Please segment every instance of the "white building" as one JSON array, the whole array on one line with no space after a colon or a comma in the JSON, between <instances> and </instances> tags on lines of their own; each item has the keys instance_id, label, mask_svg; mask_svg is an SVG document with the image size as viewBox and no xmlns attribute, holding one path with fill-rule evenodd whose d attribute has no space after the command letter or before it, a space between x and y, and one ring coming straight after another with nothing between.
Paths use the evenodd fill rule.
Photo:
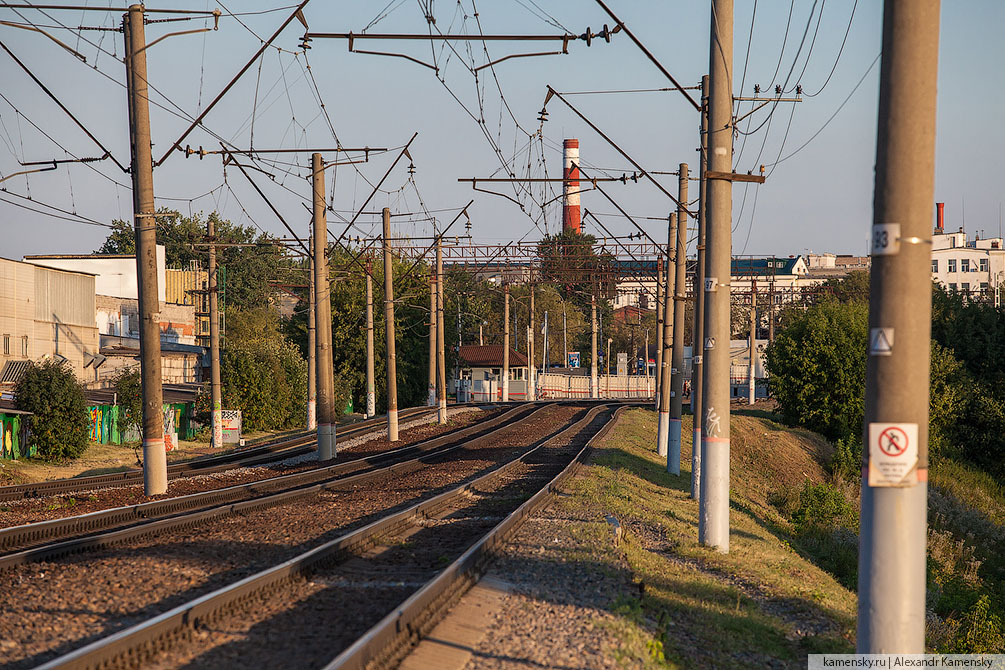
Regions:
<instances>
[{"instance_id":1,"label":"white building","mask_svg":"<svg viewBox=\"0 0 1005 670\"><path fill-rule=\"evenodd\" d=\"M966 234L962 230L954 233L944 233L937 229L932 238L932 278L951 291L958 291L968 296L985 298L994 297L997 303L998 290L1005 279L1005 251L1002 238L995 238L967 240Z\"/></svg>"}]
</instances>

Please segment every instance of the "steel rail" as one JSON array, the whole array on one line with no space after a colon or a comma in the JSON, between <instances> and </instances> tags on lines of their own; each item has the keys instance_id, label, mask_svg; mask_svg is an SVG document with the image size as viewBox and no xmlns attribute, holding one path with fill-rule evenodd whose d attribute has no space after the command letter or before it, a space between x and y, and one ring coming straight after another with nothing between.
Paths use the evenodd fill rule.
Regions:
<instances>
[{"instance_id":1,"label":"steel rail","mask_svg":"<svg viewBox=\"0 0 1005 670\"><path fill-rule=\"evenodd\" d=\"M585 461L596 441L604 437L612 429L618 414L627 407L622 406L615 410L596 434L582 447L569 464L536 493L505 518L458 558L374 626L324 668L324 670L363 670L380 667L395 667L405 652L435 626L450 607L472 586L476 583L498 551L528 517L544 506L548 499L565 481L576 473ZM595 416L586 416L583 422L592 421Z\"/></svg>"},{"instance_id":2,"label":"steel rail","mask_svg":"<svg viewBox=\"0 0 1005 670\"><path fill-rule=\"evenodd\" d=\"M0 557L0 570L29 562L52 558L83 550L100 548L138 537L186 527L211 519L252 509L273 506L354 481L362 480L415 465L421 460L438 456L463 447L468 440L478 439L528 417L546 407L523 405L481 422L415 444L330 466L188 495L98 511L87 514L0 529L0 551L15 547L28 547ZM92 535L109 528L120 529Z\"/></svg>"},{"instance_id":3,"label":"steel rail","mask_svg":"<svg viewBox=\"0 0 1005 670\"><path fill-rule=\"evenodd\" d=\"M591 410L572 425L558 431L518 457L467 483L396 513L391 514L277 565L176 607L152 618L89 644L40 666L39 670L58 668L69 669L107 668L122 665L141 666L155 654L170 646L174 641L187 636L199 626L215 621L247 603L249 599L264 597L279 591L291 580L338 559L357 548L364 548L376 539L408 524L412 519L420 519L504 476L552 440L591 423L606 407L602 405ZM491 537L493 547L503 540L501 533L506 534L543 500L539 492L508 517L439 575L404 603L414 602L419 594L428 594L431 584L440 584L445 573L454 574L459 563L467 563L475 549L485 546ZM582 459L589 444L561 472L559 478ZM557 476L542 491L549 492L556 484ZM388 618L403 610L403 606L396 609ZM346 651L357 648L358 642ZM537 505L528 507L533 500Z\"/></svg>"},{"instance_id":4,"label":"steel rail","mask_svg":"<svg viewBox=\"0 0 1005 670\"><path fill-rule=\"evenodd\" d=\"M168 480L193 475L210 474L238 467L262 464L306 453L316 438L313 433L305 433L280 440L222 454L203 457L168 465ZM135 484L143 481L141 469L130 469L123 472L0 487L0 501L45 497L53 495ZM383 416L358 422L340 430L340 437L354 437L368 432L375 427L380 429L387 420ZM435 414L436 410L425 407L417 407L402 411L403 418L413 418L427 414Z\"/></svg>"}]
</instances>

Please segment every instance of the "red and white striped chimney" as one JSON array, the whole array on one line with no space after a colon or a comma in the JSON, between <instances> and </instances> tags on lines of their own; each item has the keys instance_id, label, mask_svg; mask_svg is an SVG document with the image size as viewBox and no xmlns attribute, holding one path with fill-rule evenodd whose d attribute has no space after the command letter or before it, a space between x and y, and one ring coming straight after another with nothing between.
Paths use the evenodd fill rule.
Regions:
<instances>
[{"instance_id":1,"label":"red and white striped chimney","mask_svg":"<svg viewBox=\"0 0 1005 670\"><path fill-rule=\"evenodd\" d=\"M937 224L936 231L939 235L944 233L944 211L945 203L941 202L936 202L937 210Z\"/></svg>"},{"instance_id":2,"label":"red and white striped chimney","mask_svg":"<svg viewBox=\"0 0 1005 670\"><path fill-rule=\"evenodd\" d=\"M573 231L578 234L581 232L581 215L579 191L580 187L579 154L579 139L565 139L563 145L564 168L563 175L563 232Z\"/></svg>"}]
</instances>

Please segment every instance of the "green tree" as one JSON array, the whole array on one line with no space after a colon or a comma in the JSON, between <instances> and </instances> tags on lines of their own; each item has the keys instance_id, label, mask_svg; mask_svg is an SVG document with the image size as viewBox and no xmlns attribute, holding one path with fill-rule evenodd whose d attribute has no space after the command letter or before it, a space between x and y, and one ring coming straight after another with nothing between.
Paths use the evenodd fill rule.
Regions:
<instances>
[{"instance_id":1,"label":"green tree","mask_svg":"<svg viewBox=\"0 0 1005 670\"><path fill-rule=\"evenodd\" d=\"M248 431L289 429L301 426L306 418L307 384L307 364L297 347L283 336L279 329L279 318L275 311L267 306L252 310L235 310L229 321L227 345L221 355L221 375L223 382L223 399L226 407L241 410L243 427Z\"/></svg>"},{"instance_id":2,"label":"green tree","mask_svg":"<svg viewBox=\"0 0 1005 670\"><path fill-rule=\"evenodd\" d=\"M184 267L194 260L200 261L204 267L208 258L205 247L196 247L205 240L206 218L214 220L216 238L221 243L239 245L220 248L218 255L218 265L222 268L223 290L227 306L246 309L268 304L274 297L276 292L272 286L276 280L298 279L294 283L302 283L302 277L291 273L296 264L273 244L271 236L261 233L251 226L241 226L220 218L215 211L204 218L202 213L187 218L162 209L156 218L157 242L165 246L165 262L170 267ZM116 219L110 233L96 253L107 254L135 254L135 238L132 224Z\"/></svg>"},{"instance_id":3,"label":"green tree","mask_svg":"<svg viewBox=\"0 0 1005 670\"><path fill-rule=\"evenodd\" d=\"M90 431L90 422L83 389L72 371L63 363L46 360L29 368L15 387L15 404L19 410L31 412L31 438L36 446L40 457L50 461L60 461L80 457L88 446Z\"/></svg>"},{"instance_id":4,"label":"green tree","mask_svg":"<svg viewBox=\"0 0 1005 670\"><path fill-rule=\"evenodd\" d=\"M778 399L781 411L787 421L803 425L833 439L844 438L858 434L861 429L864 409L864 388L868 319L867 307L859 303L842 304L833 300L825 300L802 313L792 315L787 325L769 346L766 355L772 393Z\"/></svg>"},{"instance_id":5,"label":"green tree","mask_svg":"<svg viewBox=\"0 0 1005 670\"><path fill-rule=\"evenodd\" d=\"M598 253L595 248L596 238L589 234L582 234L572 231L564 231L555 235L547 235L538 243L537 254L539 259L541 278L562 287L562 294L564 298L573 300L580 308L588 311L590 306L590 294L595 295L599 298L613 296L615 287L614 276L614 257L609 253Z\"/></svg>"},{"instance_id":6,"label":"green tree","mask_svg":"<svg viewBox=\"0 0 1005 670\"><path fill-rule=\"evenodd\" d=\"M141 378L139 368L123 368L113 380L113 384L117 397L117 401L120 411L118 421L120 430L123 435L133 431L140 435L143 418L142 389Z\"/></svg>"},{"instance_id":7,"label":"green tree","mask_svg":"<svg viewBox=\"0 0 1005 670\"><path fill-rule=\"evenodd\" d=\"M862 270L853 270L843 277L827 279L821 286L821 292L843 303L853 302L868 303L870 292L870 272Z\"/></svg>"}]
</instances>

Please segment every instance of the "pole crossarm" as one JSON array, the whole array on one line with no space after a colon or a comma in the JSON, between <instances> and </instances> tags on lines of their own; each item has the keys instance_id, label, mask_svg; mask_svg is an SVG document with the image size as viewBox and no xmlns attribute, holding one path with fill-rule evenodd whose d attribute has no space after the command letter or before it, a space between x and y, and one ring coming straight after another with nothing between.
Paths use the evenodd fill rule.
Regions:
<instances>
[{"instance_id":1,"label":"pole crossarm","mask_svg":"<svg viewBox=\"0 0 1005 670\"><path fill-rule=\"evenodd\" d=\"M594 38L603 38L608 44L611 40L611 36L621 30L620 26L610 29L605 25L599 33L595 33L588 27L584 33L580 35L569 33L545 35L527 35L505 34L490 35L480 34L456 34L432 33L426 34L404 33L364 33L305 32L301 42L301 47L306 50L311 48L309 43L314 39L347 39L348 50L354 53L402 58L439 72L439 67L406 54L382 51L363 50L355 47L355 42L368 40L381 41L477 42L514 42L518 41L541 42L562 42L561 50L556 51L510 54L493 60L472 69L476 72L513 58L559 55L567 55L569 43L580 40L584 41L590 47Z\"/></svg>"}]
</instances>

